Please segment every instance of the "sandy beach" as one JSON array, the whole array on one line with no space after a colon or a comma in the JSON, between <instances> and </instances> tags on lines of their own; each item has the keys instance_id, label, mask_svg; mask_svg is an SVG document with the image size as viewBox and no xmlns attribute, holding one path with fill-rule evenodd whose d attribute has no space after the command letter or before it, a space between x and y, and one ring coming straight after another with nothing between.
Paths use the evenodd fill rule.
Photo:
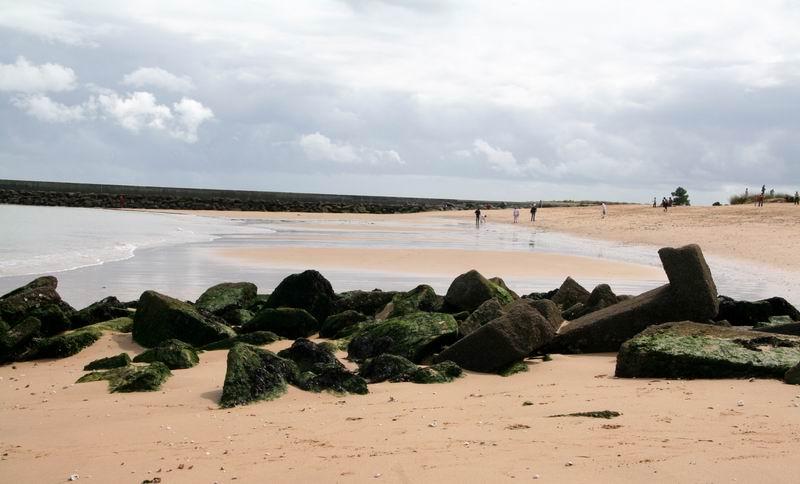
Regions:
<instances>
[{"instance_id":1,"label":"sandy beach","mask_svg":"<svg viewBox=\"0 0 800 484\"><path fill-rule=\"evenodd\" d=\"M292 387L279 399L226 410L218 407L226 366L226 351L203 352L198 367L178 371L155 393L108 394L106 382L75 384L87 362L124 351L134 355L143 350L128 334L106 333L99 342L69 359L0 365L0 475L8 482L64 482L71 474L92 482L138 482L159 477L162 482L503 482L537 480L545 482L794 482L799 468L793 452L800 438L800 390L776 380L703 380L615 379L615 354L554 355L552 361L528 360L529 371L507 377L469 372L448 384L381 383L370 385L369 395L312 394ZM771 206L753 213L751 207L679 208L665 214L644 206L611 206L609 216L602 221L596 208L546 209L538 213L535 227L633 244L676 245L698 242L707 253L785 267L797 267L796 220L800 212L788 206ZM220 255L255 264L359 269L453 274L474 267L493 277L581 274L634 278L664 277L661 268L559 254L512 254L500 251L288 248L227 249ZM302 219L328 229L331 221L354 220L354 230L376 230L370 222L404 221L423 231L441 225L443 219L472 221L472 212L444 212L390 216L368 215L211 212L198 215L241 218ZM620 411L617 418L556 417L552 415L601 410ZM489 223L511 223L510 210L489 211ZM292 344L282 340L266 347L276 351Z\"/></svg>"}]
</instances>

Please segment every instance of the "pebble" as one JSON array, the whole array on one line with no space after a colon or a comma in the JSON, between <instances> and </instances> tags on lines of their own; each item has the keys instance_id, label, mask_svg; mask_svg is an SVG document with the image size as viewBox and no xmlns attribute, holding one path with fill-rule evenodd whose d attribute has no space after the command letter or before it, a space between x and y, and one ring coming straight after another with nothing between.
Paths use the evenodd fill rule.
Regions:
<instances>
[{"instance_id":1,"label":"pebble","mask_svg":"<svg viewBox=\"0 0 800 484\"><path fill-rule=\"evenodd\" d=\"M564 465L568 467L573 466L573 462L571 461L569 461Z\"/></svg>"},{"instance_id":2,"label":"pebble","mask_svg":"<svg viewBox=\"0 0 800 484\"><path fill-rule=\"evenodd\" d=\"M533 479L539 479L540 477L540 475L539 474L535 474L533 477Z\"/></svg>"},{"instance_id":3,"label":"pebble","mask_svg":"<svg viewBox=\"0 0 800 484\"><path fill-rule=\"evenodd\" d=\"M737 406L741 407L745 405L744 404L743 400L739 400L737 403Z\"/></svg>"},{"instance_id":4,"label":"pebble","mask_svg":"<svg viewBox=\"0 0 800 484\"><path fill-rule=\"evenodd\" d=\"M79 479L79 475L77 474L72 474L68 477L68 481L76 481Z\"/></svg>"},{"instance_id":5,"label":"pebble","mask_svg":"<svg viewBox=\"0 0 800 484\"><path fill-rule=\"evenodd\" d=\"M380 473L376 473L375 475L374 473L374 478L380 478L381 476L381 474Z\"/></svg>"}]
</instances>

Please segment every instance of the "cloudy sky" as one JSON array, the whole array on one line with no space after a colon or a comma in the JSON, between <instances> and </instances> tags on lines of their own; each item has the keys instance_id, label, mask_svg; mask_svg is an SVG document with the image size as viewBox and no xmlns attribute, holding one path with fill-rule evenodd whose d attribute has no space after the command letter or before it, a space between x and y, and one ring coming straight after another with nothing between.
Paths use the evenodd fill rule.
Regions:
<instances>
[{"instance_id":1,"label":"cloudy sky","mask_svg":"<svg viewBox=\"0 0 800 484\"><path fill-rule=\"evenodd\" d=\"M680 185L686 187L695 203L708 203L762 184L781 190L800 190L800 2L775 0L661 1L640 0L480 1L463 0L207 1L70 1L0 0L0 178L292 191L496 199L602 199L646 202Z\"/></svg>"}]
</instances>

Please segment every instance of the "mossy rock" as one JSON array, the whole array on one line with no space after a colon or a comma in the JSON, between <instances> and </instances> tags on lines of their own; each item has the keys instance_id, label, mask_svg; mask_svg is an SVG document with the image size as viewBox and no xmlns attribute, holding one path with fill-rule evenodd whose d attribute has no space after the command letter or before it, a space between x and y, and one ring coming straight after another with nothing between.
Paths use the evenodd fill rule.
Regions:
<instances>
[{"instance_id":1,"label":"mossy rock","mask_svg":"<svg viewBox=\"0 0 800 484\"><path fill-rule=\"evenodd\" d=\"M459 275L451 284L445 296L444 300L447 307L455 311L473 311L486 301L493 298L498 300L502 306L516 299L512 293L500 285L489 280L475 270L471 270L466 273Z\"/></svg>"},{"instance_id":2,"label":"mossy rock","mask_svg":"<svg viewBox=\"0 0 800 484\"><path fill-rule=\"evenodd\" d=\"M800 361L800 337L735 329L685 321L650 327L622 345L617 360L616 377L674 378L747 378L752 377L783 378L786 372Z\"/></svg>"},{"instance_id":3,"label":"mossy rock","mask_svg":"<svg viewBox=\"0 0 800 484\"><path fill-rule=\"evenodd\" d=\"M499 376L508 377L515 374L529 371L527 364L522 360L513 363L502 369L498 372Z\"/></svg>"},{"instance_id":4,"label":"mossy rock","mask_svg":"<svg viewBox=\"0 0 800 484\"><path fill-rule=\"evenodd\" d=\"M69 323L68 319L75 310L62 300L56 290L58 282L54 276L44 276L37 279L0 297L0 319L4 320L11 328L29 316L37 317L41 321L44 334L51 335L69 328ZM43 321L41 317L47 317L49 321ZM56 307L59 311L52 310L52 306ZM61 317L66 317L66 322Z\"/></svg>"},{"instance_id":5,"label":"mossy rock","mask_svg":"<svg viewBox=\"0 0 800 484\"><path fill-rule=\"evenodd\" d=\"M299 371L295 363L290 360L279 357L270 351L246 344L238 343L230 349L227 359L227 367L222 396L220 402L221 407L228 408L261 400L269 400L279 397L287 391L287 383L299 381Z\"/></svg>"},{"instance_id":6,"label":"mossy rock","mask_svg":"<svg viewBox=\"0 0 800 484\"><path fill-rule=\"evenodd\" d=\"M332 312L335 314L351 310L373 317L387 305L394 297L398 293L395 291L382 291L377 289L372 291L365 291L357 290L340 293L334 302Z\"/></svg>"},{"instance_id":7,"label":"mossy rock","mask_svg":"<svg viewBox=\"0 0 800 484\"><path fill-rule=\"evenodd\" d=\"M795 322L792 318L786 315L780 316L770 316L767 321L762 321L758 322L753 325L753 329L757 329L787 324L791 324Z\"/></svg>"},{"instance_id":8,"label":"mossy rock","mask_svg":"<svg viewBox=\"0 0 800 484\"><path fill-rule=\"evenodd\" d=\"M42 323L36 318L32 317L27 317L12 328L3 322L3 327L0 331L0 361L13 360L15 355L22 352L39 332Z\"/></svg>"},{"instance_id":9,"label":"mossy rock","mask_svg":"<svg viewBox=\"0 0 800 484\"><path fill-rule=\"evenodd\" d=\"M120 317L106 321L105 321L87 326L84 328L95 328L102 331L104 330L123 333L128 333L132 332L133 326L133 319L130 317Z\"/></svg>"},{"instance_id":10,"label":"mossy rock","mask_svg":"<svg viewBox=\"0 0 800 484\"><path fill-rule=\"evenodd\" d=\"M76 383L83 383L104 380L109 381L109 389L111 393L121 392L120 393L155 391L159 390L162 384L172 375L168 367L159 361L146 366L141 366L129 365L124 367L103 371L90 373L78 379Z\"/></svg>"},{"instance_id":11,"label":"mossy rock","mask_svg":"<svg viewBox=\"0 0 800 484\"><path fill-rule=\"evenodd\" d=\"M150 363L157 362L164 363L170 370L191 368L199 363L199 358L196 350L190 345L179 340L172 339L164 342L156 348L149 349L133 358L134 362Z\"/></svg>"},{"instance_id":12,"label":"mossy rock","mask_svg":"<svg viewBox=\"0 0 800 484\"><path fill-rule=\"evenodd\" d=\"M327 391L336 394L368 394L367 380L347 370L341 365L327 365L323 366L317 365L314 371L304 372L298 381L297 386L304 390L318 393L322 391Z\"/></svg>"},{"instance_id":13,"label":"mossy rock","mask_svg":"<svg viewBox=\"0 0 800 484\"><path fill-rule=\"evenodd\" d=\"M430 312L435 311L440 308L440 302L438 297L432 287L428 285L422 284L408 292L396 294L392 299L392 308L388 315L388 318L394 318L418 312Z\"/></svg>"},{"instance_id":14,"label":"mossy rock","mask_svg":"<svg viewBox=\"0 0 800 484\"><path fill-rule=\"evenodd\" d=\"M358 373L371 383L376 383L385 381L398 382L410 381L413 375L419 368L418 366L406 358L392 354L385 353L366 360L359 367Z\"/></svg>"},{"instance_id":15,"label":"mossy rock","mask_svg":"<svg viewBox=\"0 0 800 484\"><path fill-rule=\"evenodd\" d=\"M289 359L295 362L301 372L305 372L309 371L316 372L318 368L323 368L331 366L338 366L344 368L343 365L327 347L317 344L305 338L299 338L293 343L291 347L277 352L278 357Z\"/></svg>"},{"instance_id":16,"label":"mossy rock","mask_svg":"<svg viewBox=\"0 0 800 484\"><path fill-rule=\"evenodd\" d=\"M320 337L336 339L350 336L357 331L361 324L371 319L370 317L355 310L348 310L329 316L322 324L319 331Z\"/></svg>"},{"instance_id":17,"label":"mossy rock","mask_svg":"<svg viewBox=\"0 0 800 484\"><path fill-rule=\"evenodd\" d=\"M451 361L445 361L426 367L420 367L412 374L411 379L414 383L423 384L444 383L448 383L461 376L463 371L458 365Z\"/></svg>"},{"instance_id":18,"label":"mossy rock","mask_svg":"<svg viewBox=\"0 0 800 484\"><path fill-rule=\"evenodd\" d=\"M270 331L281 336L292 339L307 337L312 335L319 330L319 324L312 314L303 309L297 308L282 307L280 308L268 308L263 310L258 313L247 323L240 328L239 332L243 334L258 331Z\"/></svg>"},{"instance_id":19,"label":"mossy rock","mask_svg":"<svg viewBox=\"0 0 800 484\"><path fill-rule=\"evenodd\" d=\"M318 321L323 321L331 314L333 303L336 296L329 281L316 270L307 270L301 273L288 276L278 285L270 296L267 306L271 308L280 308L284 307L305 309Z\"/></svg>"},{"instance_id":20,"label":"mossy rock","mask_svg":"<svg viewBox=\"0 0 800 484\"><path fill-rule=\"evenodd\" d=\"M86 307L74 313L70 318L72 328L78 328L110 320L121 317L130 317L130 312L115 296L109 296Z\"/></svg>"},{"instance_id":21,"label":"mossy rock","mask_svg":"<svg viewBox=\"0 0 800 484\"><path fill-rule=\"evenodd\" d=\"M140 298L138 308L134 316L133 335L134 340L145 347L155 347L165 341L172 339L178 339L197 347L201 347L212 342L235 336L235 332L230 327L212 320L202 315L190 304L153 291L145 291Z\"/></svg>"},{"instance_id":22,"label":"mossy rock","mask_svg":"<svg viewBox=\"0 0 800 484\"><path fill-rule=\"evenodd\" d=\"M348 358L355 360L362 360L374 357L384 353L389 353L401 356L415 362L419 362L441 349L444 345L452 343L457 338L458 324L450 314L417 312L368 325L360 329L353 337L348 346Z\"/></svg>"},{"instance_id":23,"label":"mossy rock","mask_svg":"<svg viewBox=\"0 0 800 484\"><path fill-rule=\"evenodd\" d=\"M257 291L256 285L248 282L235 282L237 283L226 282L208 288L196 301L195 306L198 310L222 316L225 312L236 309L245 309L249 307L256 301Z\"/></svg>"},{"instance_id":24,"label":"mossy rock","mask_svg":"<svg viewBox=\"0 0 800 484\"><path fill-rule=\"evenodd\" d=\"M97 341L102 336L102 332L95 328L86 327L77 330L48 338L34 339L30 349L19 358L27 360L51 358L65 358L76 354Z\"/></svg>"},{"instance_id":25,"label":"mossy rock","mask_svg":"<svg viewBox=\"0 0 800 484\"><path fill-rule=\"evenodd\" d=\"M201 348L204 351L209 351L229 349L237 343L244 343L256 346L270 344L283 338L269 331L257 331L250 333L242 334L223 340L211 343Z\"/></svg>"},{"instance_id":26,"label":"mossy rock","mask_svg":"<svg viewBox=\"0 0 800 484\"><path fill-rule=\"evenodd\" d=\"M84 371L104 370L129 366L132 358L126 353L121 353L114 356L97 359L84 366Z\"/></svg>"}]
</instances>

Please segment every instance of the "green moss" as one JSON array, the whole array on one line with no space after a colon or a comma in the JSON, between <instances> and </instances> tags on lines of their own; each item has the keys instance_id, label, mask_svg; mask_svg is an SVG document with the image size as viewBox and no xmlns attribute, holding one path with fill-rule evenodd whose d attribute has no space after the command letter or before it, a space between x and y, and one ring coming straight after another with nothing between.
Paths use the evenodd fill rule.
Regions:
<instances>
[{"instance_id":1,"label":"green moss","mask_svg":"<svg viewBox=\"0 0 800 484\"><path fill-rule=\"evenodd\" d=\"M652 327L622 345L618 358L616 375L624 377L705 378L731 378L764 377L782 378L786 372L800 360L800 338L739 330L693 323L672 323L664 325Z\"/></svg>"},{"instance_id":2,"label":"green moss","mask_svg":"<svg viewBox=\"0 0 800 484\"><path fill-rule=\"evenodd\" d=\"M254 316L250 321L243 325L240 331L242 333L248 333L256 331L270 331L281 336L294 339L303 337L307 337L315 333L319 328L319 324L312 314L303 309L284 307L277 308L268 308L261 311Z\"/></svg>"},{"instance_id":3,"label":"green moss","mask_svg":"<svg viewBox=\"0 0 800 484\"><path fill-rule=\"evenodd\" d=\"M241 282L237 283L223 283L213 286L205 291L198 299L195 305L197 309L211 313L220 314L228 310L235 309L242 309L251 306L256 300L256 295L257 289L254 284L246 282Z\"/></svg>"},{"instance_id":4,"label":"green moss","mask_svg":"<svg viewBox=\"0 0 800 484\"><path fill-rule=\"evenodd\" d=\"M438 297L431 286L423 284L418 286L410 291L396 294L392 299L393 308L388 317L393 318L410 314L421 311L435 311L439 305Z\"/></svg>"},{"instance_id":5,"label":"green moss","mask_svg":"<svg viewBox=\"0 0 800 484\"><path fill-rule=\"evenodd\" d=\"M349 357L356 360L361 360L377 356L383 353L389 353L402 356L412 361L419 362L424 358L437 351L444 345L453 342L457 336L458 326L454 318L450 314L417 312L412 314L390 319L365 326L354 335L348 347Z\"/></svg>"},{"instance_id":6,"label":"green moss","mask_svg":"<svg viewBox=\"0 0 800 484\"><path fill-rule=\"evenodd\" d=\"M228 354L226 375L220 405L225 408L246 404L261 400L270 400L278 397L286 392L288 381L299 381L299 371L294 362L279 357L270 351L246 344L238 343L232 347Z\"/></svg>"},{"instance_id":7,"label":"green moss","mask_svg":"<svg viewBox=\"0 0 800 484\"><path fill-rule=\"evenodd\" d=\"M101 331L95 328L86 327L78 330L47 338L38 339L34 339L33 344L29 351L22 355L22 359L32 360L33 359L56 358L63 358L74 355L96 342L102 335Z\"/></svg>"},{"instance_id":8,"label":"green moss","mask_svg":"<svg viewBox=\"0 0 800 484\"><path fill-rule=\"evenodd\" d=\"M133 318L129 317L121 317L102 322L87 326L83 328L94 328L102 331L104 330L125 333L131 333L133 326Z\"/></svg>"},{"instance_id":9,"label":"green moss","mask_svg":"<svg viewBox=\"0 0 800 484\"><path fill-rule=\"evenodd\" d=\"M256 331L251 333L242 334L209 344L201 348L204 351L209 351L229 349L237 343L244 343L256 346L270 344L283 338L270 331Z\"/></svg>"},{"instance_id":10,"label":"green moss","mask_svg":"<svg viewBox=\"0 0 800 484\"><path fill-rule=\"evenodd\" d=\"M520 360L509 365L498 372L499 376L508 377L515 374L529 371L528 365L524 361Z\"/></svg>"},{"instance_id":11,"label":"green moss","mask_svg":"<svg viewBox=\"0 0 800 484\"><path fill-rule=\"evenodd\" d=\"M412 374L411 381L421 384L444 383L450 382L462 375L462 370L458 365L451 361L444 361L428 367L420 367Z\"/></svg>"},{"instance_id":12,"label":"green moss","mask_svg":"<svg viewBox=\"0 0 800 484\"><path fill-rule=\"evenodd\" d=\"M318 393L322 391L327 391L336 394L368 394L367 381L360 376L348 371L340 365L328 365L326 366L317 366L314 372L304 372L296 383L302 389Z\"/></svg>"},{"instance_id":13,"label":"green moss","mask_svg":"<svg viewBox=\"0 0 800 484\"><path fill-rule=\"evenodd\" d=\"M104 380L109 381L109 389L111 393L120 392L126 393L130 392L153 391L159 390L163 382L171 376L171 371L162 363L156 362L146 366L138 366L130 365L105 371L95 372L90 373L78 379L76 383L83 383Z\"/></svg>"},{"instance_id":14,"label":"green moss","mask_svg":"<svg viewBox=\"0 0 800 484\"><path fill-rule=\"evenodd\" d=\"M84 371L102 370L107 369L118 368L127 366L131 363L131 359L127 353L120 353L120 354L113 356L95 360L84 366Z\"/></svg>"},{"instance_id":15,"label":"green moss","mask_svg":"<svg viewBox=\"0 0 800 484\"><path fill-rule=\"evenodd\" d=\"M623 415L620 412L607 410L597 411L579 412L564 414L550 415L549 418L564 417L583 417L598 418L609 419Z\"/></svg>"},{"instance_id":16,"label":"green moss","mask_svg":"<svg viewBox=\"0 0 800 484\"><path fill-rule=\"evenodd\" d=\"M155 348L150 349L136 356L133 360L135 362L143 362L147 363L160 362L164 363L169 369L184 369L193 367L199 363L199 358L195 349L189 345L181 341L172 339L165 342Z\"/></svg>"},{"instance_id":17,"label":"green moss","mask_svg":"<svg viewBox=\"0 0 800 484\"><path fill-rule=\"evenodd\" d=\"M387 381L395 382L410 381L419 368L418 366L406 358L391 354L383 354L366 360L359 366L359 374L372 383Z\"/></svg>"}]
</instances>

